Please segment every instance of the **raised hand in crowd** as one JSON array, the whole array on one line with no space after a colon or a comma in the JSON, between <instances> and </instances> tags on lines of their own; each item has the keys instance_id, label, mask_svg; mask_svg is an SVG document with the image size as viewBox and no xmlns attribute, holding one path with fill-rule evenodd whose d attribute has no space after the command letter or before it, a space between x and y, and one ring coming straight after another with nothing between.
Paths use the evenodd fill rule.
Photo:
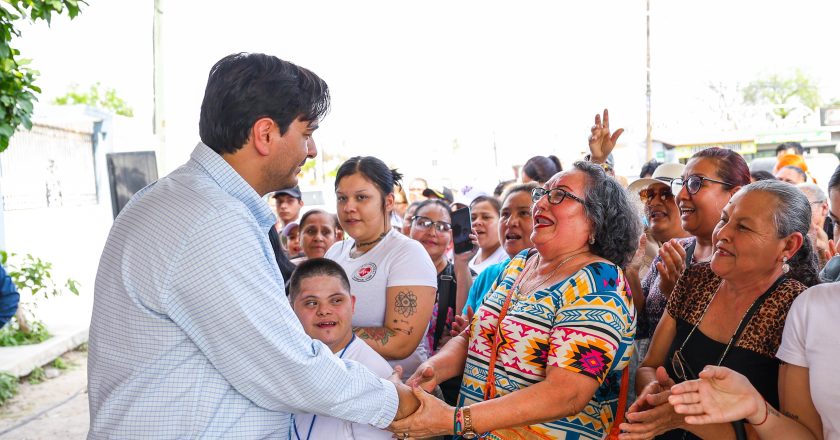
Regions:
<instances>
[{"instance_id":1,"label":"raised hand in crowd","mask_svg":"<svg viewBox=\"0 0 840 440\"><path fill-rule=\"evenodd\" d=\"M600 114L595 114L595 122L591 129L591 135L589 138L590 160L594 163L606 163L607 159L614 148L620 135L625 131L622 127L614 132L610 132L609 119L609 114L607 108L603 112L603 120Z\"/></svg>"},{"instance_id":2,"label":"raised hand in crowd","mask_svg":"<svg viewBox=\"0 0 840 440\"><path fill-rule=\"evenodd\" d=\"M669 297L675 286L677 281L680 277L685 269L685 265L686 251L676 239L672 239L662 245L658 253L662 260L661 262L655 263L660 276L660 290L666 298Z\"/></svg>"}]
</instances>

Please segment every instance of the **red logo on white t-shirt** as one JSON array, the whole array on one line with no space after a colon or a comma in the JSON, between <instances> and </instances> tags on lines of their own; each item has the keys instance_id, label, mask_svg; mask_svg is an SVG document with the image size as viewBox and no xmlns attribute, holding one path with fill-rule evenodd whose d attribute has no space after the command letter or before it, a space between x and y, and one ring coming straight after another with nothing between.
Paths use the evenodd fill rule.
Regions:
<instances>
[{"instance_id":1,"label":"red logo on white t-shirt","mask_svg":"<svg viewBox=\"0 0 840 440\"><path fill-rule=\"evenodd\" d=\"M363 265L354 273L352 277L355 281L360 282L366 282L371 280L375 276L377 268L374 263L368 263Z\"/></svg>"}]
</instances>

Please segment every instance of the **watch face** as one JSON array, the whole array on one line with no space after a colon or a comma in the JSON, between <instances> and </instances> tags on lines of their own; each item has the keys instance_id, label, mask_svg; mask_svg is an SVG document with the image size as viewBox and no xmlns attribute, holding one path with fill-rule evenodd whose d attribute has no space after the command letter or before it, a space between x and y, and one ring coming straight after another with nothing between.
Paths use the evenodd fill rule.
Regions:
<instances>
[{"instance_id":1,"label":"watch face","mask_svg":"<svg viewBox=\"0 0 840 440\"><path fill-rule=\"evenodd\" d=\"M477 438L477 434L473 432L466 432L462 434L462 438L469 440Z\"/></svg>"}]
</instances>

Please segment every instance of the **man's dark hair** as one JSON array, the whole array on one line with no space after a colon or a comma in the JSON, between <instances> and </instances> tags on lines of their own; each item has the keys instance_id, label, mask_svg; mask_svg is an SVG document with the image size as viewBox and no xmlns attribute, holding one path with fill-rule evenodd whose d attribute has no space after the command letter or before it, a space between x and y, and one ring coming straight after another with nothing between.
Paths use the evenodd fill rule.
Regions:
<instances>
[{"instance_id":1,"label":"man's dark hair","mask_svg":"<svg viewBox=\"0 0 840 440\"><path fill-rule=\"evenodd\" d=\"M647 176L652 176L654 172L662 163L655 159L651 159L651 160L642 165L639 178L644 178Z\"/></svg>"},{"instance_id":2,"label":"man's dark hair","mask_svg":"<svg viewBox=\"0 0 840 440\"><path fill-rule=\"evenodd\" d=\"M762 170L757 170L759 171L754 171L750 173L751 178L755 181L770 180L777 180L773 174L768 171Z\"/></svg>"},{"instance_id":3,"label":"man's dark hair","mask_svg":"<svg viewBox=\"0 0 840 440\"><path fill-rule=\"evenodd\" d=\"M804 153L804 149L802 145L798 142L786 142L777 146L775 151L777 155L781 152L785 151L785 150L793 148L795 150L796 154L802 156Z\"/></svg>"},{"instance_id":4,"label":"man's dark hair","mask_svg":"<svg viewBox=\"0 0 840 440\"><path fill-rule=\"evenodd\" d=\"M303 280L317 276L326 276L338 278L348 293L351 291L349 280L343 268L335 261L324 258L313 258L300 263L292 274L289 282L288 293L289 302L294 302L300 291L300 285Z\"/></svg>"},{"instance_id":5,"label":"man's dark hair","mask_svg":"<svg viewBox=\"0 0 840 440\"><path fill-rule=\"evenodd\" d=\"M317 121L328 112L330 100L327 84L311 71L273 56L255 53L238 53L224 57L214 65L210 72L200 112L199 131L201 141L219 154L234 153L247 142L251 129L256 121L265 117L271 118L279 127L281 135L285 134L292 122L299 118L304 121Z\"/></svg>"}]
</instances>

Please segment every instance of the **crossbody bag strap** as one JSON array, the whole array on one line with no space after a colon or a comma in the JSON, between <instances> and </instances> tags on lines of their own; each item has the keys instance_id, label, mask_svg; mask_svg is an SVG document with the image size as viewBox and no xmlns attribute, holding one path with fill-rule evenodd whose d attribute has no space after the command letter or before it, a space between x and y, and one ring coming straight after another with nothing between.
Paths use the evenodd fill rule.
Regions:
<instances>
[{"instance_id":1,"label":"crossbody bag strap","mask_svg":"<svg viewBox=\"0 0 840 440\"><path fill-rule=\"evenodd\" d=\"M451 288L455 281L453 273L452 265L450 262L438 277L438 313L435 328L433 340L436 346L442 337L448 315L449 308L453 305L454 301ZM432 348L437 350L438 346Z\"/></svg>"},{"instance_id":2,"label":"crossbody bag strap","mask_svg":"<svg viewBox=\"0 0 840 440\"><path fill-rule=\"evenodd\" d=\"M521 278L526 271L527 263L536 252L536 249L530 249L527 255L526 260L523 264L522 269L508 291L504 302L499 314L497 325L492 344L486 380L486 384L484 396L484 400L489 400L495 397L496 392L495 381L495 367L498 355L498 351L501 340L500 335L502 322L506 315L511 302L512 296L515 289L521 281Z\"/></svg>"}]
</instances>

